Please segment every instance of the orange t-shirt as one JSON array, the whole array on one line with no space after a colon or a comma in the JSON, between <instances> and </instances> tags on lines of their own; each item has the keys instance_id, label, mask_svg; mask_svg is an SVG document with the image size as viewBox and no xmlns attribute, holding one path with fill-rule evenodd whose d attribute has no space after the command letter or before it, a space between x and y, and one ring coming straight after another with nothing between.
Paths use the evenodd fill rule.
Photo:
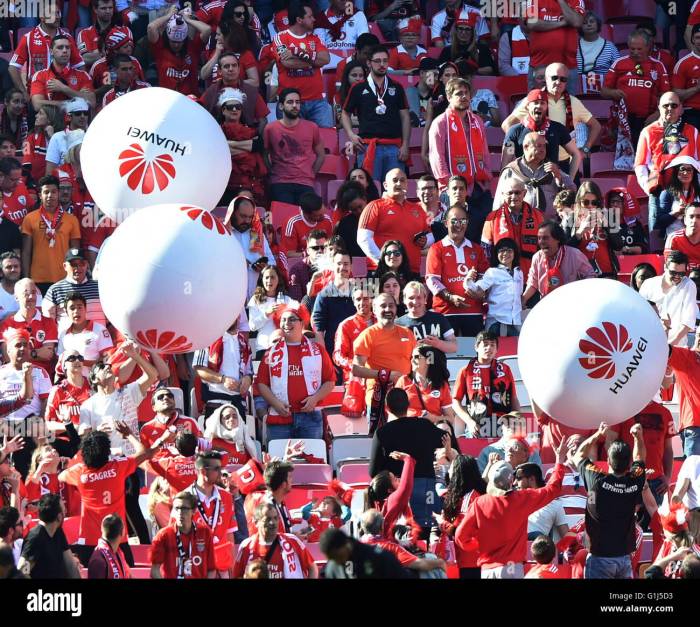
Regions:
<instances>
[{"instance_id":1,"label":"orange t-shirt","mask_svg":"<svg viewBox=\"0 0 700 627\"><path fill-rule=\"evenodd\" d=\"M424 411L436 416L442 416L444 408L451 407L452 401L452 395L449 385L446 381L440 390L435 390L422 387L418 383L413 381L406 374L396 381L395 387L403 389L406 391L409 401L408 416L418 417L422 416Z\"/></svg>"},{"instance_id":2,"label":"orange t-shirt","mask_svg":"<svg viewBox=\"0 0 700 627\"><path fill-rule=\"evenodd\" d=\"M397 371L407 374L411 369L411 354L417 343L412 330L402 326L396 325L391 329L386 329L375 324L362 331L354 343L354 355L367 357L367 367L374 369L385 369ZM369 380L368 388L373 388L375 380Z\"/></svg>"},{"instance_id":3,"label":"orange t-shirt","mask_svg":"<svg viewBox=\"0 0 700 627\"><path fill-rule=\"evenodd\" d=\"M80 226L76 217L65 212L55 234L55 246L49 247L49 240L46 236L46 226L41 217L41 210L30 211L24 219L21 226L21 234L32 237L32 257L30 275L35 282L42 283L54 283L66 277L63 266L66 253L71 246L70 241L75 240L80 240Z\"/></svg>"}]
</instances>

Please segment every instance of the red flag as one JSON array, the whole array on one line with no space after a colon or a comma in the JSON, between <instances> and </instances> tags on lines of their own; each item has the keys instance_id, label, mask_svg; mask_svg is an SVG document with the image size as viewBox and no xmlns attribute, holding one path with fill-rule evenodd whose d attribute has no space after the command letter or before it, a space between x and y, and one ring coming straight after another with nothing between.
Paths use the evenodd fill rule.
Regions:
<instances>
[{"instance_id":1,"label":"red flag","mask_svg":"<svg viewBox=\"0 0 700 627\"><path fill-rule=\"evenodd\" d=\"M264 485L263 468L259 461L251 458L246 464L233 473L232 477L240 492L245 495L252 493L262 485Z\"/></svg>"}]
</instances>

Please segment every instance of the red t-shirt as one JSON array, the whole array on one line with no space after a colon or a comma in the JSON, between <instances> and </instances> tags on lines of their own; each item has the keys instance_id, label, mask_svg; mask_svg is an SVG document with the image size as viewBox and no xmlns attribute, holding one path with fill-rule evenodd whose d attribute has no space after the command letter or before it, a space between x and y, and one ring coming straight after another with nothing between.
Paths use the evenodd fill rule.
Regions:
<instances>
[{"instance_id":1,"label":"red t-shirt","mask_svg":"<svg viewBox=\"0 0 700 627\"><path fill-rule=\"evenodd\" d=\"M299 214L291 217L286 224L280 246L283 251L302 252L306 250L308 236L311 231L320 229L326 232L329 238L333 230L333 225L329 217L325 216L321 221L316 224L309 224L300 212Z\"/></svg>"},{"instance_id":2,"label":"red t-shirt","mask_svg":"<svg viewBox=\"0 0 700 627\"><path fill-rule=\"evenodd\" d=\"M572 579L572 570L570 564L558 564L552 563L550 564L539 564L530 569L527 573L524 578L531 579Z\"/></svg>"},{"instance_id":3,"label":"red t-shirt","mask_svg":"<svg viewBox=\"0 0 700 627\"><path fill-rule=\"evenodd\" d=\"M398 560L402 567L407 568L419 558L407 550L397 543L382 538L373 537L363 538L363 542L369 545L381 547L380 548L393 554Z\"/></svg>"},{"instance_id":4,"label":"red t-shirt","mask_svg":"<svg viewBox=\"0 0 700 627\"><path fill-rule=\"evenodd\" d=\"M39 483L28 481L25 483L26 489L26 497L28 502L31 503L37 501L45 494L60 494L62 486L58 479L58 473L48 474L50 473L43 473L39 478Z\"/></svg>"},{"instance_id":5,"label":"red t-shirt","mask_svg":"<svg viewBox=\"0 0 700 627\"><path fill-rule=\"evenodd\" d=\"M35 73L48 67L51 59L51 41L53 37L44 32L40 24L27 33L20 39L10 62L11 65L20 69L26 64L26 76L29 80ZM84 64L72 35L65 28L59 28L56 33L68 37L71 48L70 65L74 67L82 67Z\"/></svg>"},{"instance_id":6,"label":"red t-shirt","mask_svg":"<svg viewBox=\"0 0 700 627\"><path fill-rule=\"evenodd\" d=\"M689 260L688 269L691 270L700 267L700 243L694 244L688 239L683 228L670 234L665 242L664 257L672 250L677 250L682 252L687 255Z\"/></svg>"},{"instance_id":7,"label":"red t-shirt","mask_svg":"<svg viewBox=\"0 0 700 627\"><path fill-rule=\"evenodd\" d=\"M324 85L320 67L312 67L301 69L289 69L284 67L280 60L280 56L285 50L289 50L293 55L296 51L303 50L312 55L328 51L316 34L309 33L300 37L293 34L289 29L280 33L274 37L272 53L277 63L279 78L279 93L288 87L294 87L300 90L301 101L317 100L323 97Z\"/></svg>"},{"instance_id":8,"label":"red t-shirt","mask_svg":"<svg viewBox=\"0 0 700 627\"><path fill-rule=\"evenodd\" d=\"M676 433L672 415L668 409L652 400L644 409L635 416L611 428L619 434L619 438L626 442L633 450L634 440L630 434L631 427L635 424L641 424L643 431L643 438L646 449L645 464L647 471L652 470L653 472L647 474L647 479L655 479L664 475L664 454L666 441L672 438Z\"/></svg>"},{"instance_id":9,"label":"red t-shirt","mask_svg":"<svg viewBox=\"0 0 700 627\"><path fill-rule=\"evenodd\" d=\"M423 388L417 383L411 380L407 375L403 375L397 381L394 387L405 390L409 400L409 407L407 415L417 417L422 415L424 410L433 415L441 416L444 409L451 406L452 401L452 397L449 385L446 381L440 390L433 390L430 388Z\"/></svg>"},{"instance_id":10,"label":"red t-shirt","mask_svg":"<svg viewBox=\"0 0 700 627\"><path fill-rule=\"evenodd\" d=\"M434 276L449 292L467 298L467 306L459 308L435 294L433 298L433 310L443 314L480 314L483 310L482 303L468 297L464 285L464 280L470 269L474 268L482 275L490 266L482 247L465 239L465 245L458 249L446 235L446 237L432 245L428 252L426 264L426 276Z\"/></svg>"},{"instance_id":11,"label":"red t-shirt","mask_svg":"<svg viewBox=\"0 0 700 627\"><path fill-rule=\"evenodd\" d=\"M78 35L77 43L79 52L82 55L88 52L94 52L99 50L99 35L97 31L97 27L95 25L82 29ZM125 26L113 26L107 31L106 35L108 36L113 33L123 33L130 39L133 41L133 36L130 29Z\"/></svg>"},{"instance_id":12,"label":"red t-shirt","mask_svg":"<svg viewBox=\"0 0 700 627\"><path fill-rule=\"evenodd\" d=\"M680 431L688 427L700 427L700 358L692 349L677 347L672 347L668 365L673 368L680 397Z\"/></svg>"},{"instance_id":13,"label":"red t-shirt","mask_svg":"<svg viewBox=\"0 0 700 627\"><path fill-rule=\"evenodd\" d=\"M420 272L421 250L414 242L414 236L429 229L427 213L418 204L407 200L402 204L389 197L383 197L367 204L360 217L358 229L366 229L374 232L373 240L379 249L387 240L397 240L402 242L405 248L409 259L411 272ZM367 261L368 269L376 270L376 263L368 257Z\"/></svg>"},{"instance_id":14,"label":"red t-shirt","mask_svg":"<svg viewBox=\"0 0 700 627\"><path fill-rule=\"evenodd\" d=\"M93 547L101 536L101 524L104 517L114 513L120 516L125 523L123 537L123 543L128 540L126 520L125 495L125 479L136 471L137 465L134 458L118 457L109 461L99 469L92 469L87 467L84 462L79 462L67 470L68 475L74 478L81 500L81 516L79 534L79 542Z\"/></svg>"},{"instance_id":15,"label":"red t-shirt","mask_svg":"<svg viewBox=\"0 0 700 627\"><path fill-rule=\"evenodd\" d=\"M66 380L52 387L48 397L46 418L50 421L63 422L63 412L67 409L69 412L71 422L77 426L80 421L80 405L91 396L92 392L86 377L84 379L83 386L79 388L71 384Z\"/></svg>"},{"instance_id":16,"label":"red t-shirt","mask_svg":"<svg viewBox=\"0 0 700 627\"><path fill-rule=\"evenodd\" d=\"M190 574L184 573L184 579L206 579L209 572L215 570L214 544L209 529L204 526L196 525L191 530L189 534L180 534L180 539L184 551L188 556L191 566ZM178 570L180 559L177 539L176 524L172 523L171 525L160 530L153 539L150 554L150 560L152 564L159 564L162 577L166 579L176 579L178 575Z\"/></svg>"},{"instance_id":17,"label":"red t-shirt","mask_svg":"<svg viewBox=\"0 0 700 627\"><path fill-rule=\"evenodd\" d=\"M421 60L428 55L424 48L417 46L417 53L415 59L411 57L402 45L399 46L390 50L389 59L389 66L394 70L413 70L418 68ZM336 76L343 76L341 75L336 73Z\"/></svg>"},{"instance_id":18,"label":"red t-shirt","mask_svg":"<svg viewBox=\"0 0 700 627\"><path fill-rule=\"evenodd\" d=\"M20 329L24 329L30 333L30 349L39 349L46 345L50 344L57 345L58 341L58 336L57 327L55 321L51 318L46 317L37 309L33 320L27 321L20 319L19 312L7 318L0 327L0 335L9 328ZM43 368L53 377L54 367L52 363L39 360L32 360L32 363Z\"/></svg>"},{"instance_id":19,"label":"red t-shirt","mask_svg":"<svg viewBox=\"0 0 700 627\"><path fill-rule=\"evenodd\" d=\"M171 497L186 489L196 481L197 477L197 472L195 468L195 458L178 455L175 456L165 455L156 459L150 460L150 464L154 472L167 480L170 486L170 493Z\"/></svg>"},{"instance_id":20,"label":"red t-shirt","mask_svg":"<svg viewBox=\"0 0 700 627\"><path fill-rule=\"evenodd\" d=\"M25 166L31 166L31 175L32 179L37 181L45 174L46 164L46 152L49 140L44 130L36 127L33 132L29 134L25 143L23 150L24 155L22 165Z\"/></svg>"},{"instance_id":21,"label":"red t-shirt","mask_svg":"<svg viewBox=\"0 0 700 627\"><path fill-rule=\"evenodd\" d=\"M700 23L700 0L695 0L690 10L690 15L687 24L693 26Z\"/></svg>"},{"instance_id":22,"label":"red t-shirt","mask_svg":"<svg viewBox=\"0 0 700 627\"><path fill-rule=\"evenodd\" d=\"M614 61L604 80L604 87L622 90L625 95L625 100L629 113L641 117L647 117L656 110L659 96L670 89L670 85L668 75L664 66L660 61L650 58L640 63L634 60L629 56L622 56ZM641 66L641 74L636 73Z\"/></svg>"},{"instance_id":23,"label":"red t-shirt","mask_svg":"<svg viewBox=\"0 0 700 627\"><path fill-rule=\"evenodd\" d=\"M688 89L695 86L700 78L700 57L692 52L679 60L673 68L671 79L673 89ZM700 109L700 93L696 93L689 98L685 100L683 104L685 108Z\"/></svg>"},{"instance_id":24,"label":"red t-shirt","mask_svg":"<svg viewBox=\"0 0 700 627\"><path fill-rule=\"evenodd\" d=\"M297 556L305 577L314 563L314 559L304 544L295 535L279 533L279 541L275 545L272 555L268 556L269 545L265 545L260 542L257 533L243 541L239 549L234 566L233 578L242 578L245 572L246 567L249 562L258 559L266 559L270 579L279 579L284 578L284 553L280 545L284 543Z\"/></svg>"},{"instance_id":25,"label":"red t-shirt","mask_svg":"<svg viewBox=\"0 0 700 627\"><path fill-rule=\"evenodd\" d=\"M155 418L143 425L140 431L140 438L145 447L150 447L158 438L162 436L166 429L172 426L176 427L178 433L183 432L188 432L193 434L197 437L201 437L201 433L196 421L190 417L182 415L177 412L174 418L170 418L165 424Z\"/></svg>"},{"instance_id":26,"label":"red t-shirt","mask_svg":"<svg viewBox=\"0 0 700 627\"><path fill-rule=\"evenodd\" d=\"M301 119L292 127L287 127L279 121L272 122L266 126L263 133L265 149L268 151L271 163L270 178L270 183L293 183L313 187L315 180L312 167L316 157L314 148L321 142L319 128L315 123Z\"/></svg>"},{"instance_id":27,"label":"red t-shirt","mask_svg":"<svg viewBox=\"0 0 700 627\"><path fill-rule=\"evenodd\" d=\"M25 184L21 182L11 194L2 192L2 217L12 221L20 227L24 218L27 214L32 202L29 191ZM46 154L44 148L43 158L44 168L45 166L45 158Z\"/></svg>"},{"instance_id":28,"label":"red t-shirt","mask_svg":"<svg viewBox=\"0 0 700 627\"><path fill-rule=\"evenodd\" d=\"M97 60L91 68L90 73L95 89L99 88L106 85L114 85L116 78L116 71L112 69L106 59L102 58ZM140 81L144 81L144 75L142 67L136 56L129 56L134 66L136 79Z\"/></svg>"},{"instance_id":29,"label":"red t-shirt","mask_svg":"<svg viewBox=\"0 0 700 627\"><path fill-rule=\"evenodd\" d=\"M577 66L576 58L579 36L576 28L564 25L560 28L546 31L533 31L529 32L531 61L532 66L542 66L557 62L563 62L569 69ZM527 0L527 15L531 15L536 11L536 20L549 22L560 21L564 24L562 11L558 0ZM580 15L584 15L586 8L583 0L567 0L568 5Z\"/></svg>"},{"instance_id":30,"label":"red t-shirt","mask_svg":"<svg viewBox=\"0 0 700 627\"><path fill-rule=\"evenodd\" d=\"M199 526L205 526L212 530L212 537L215 545L226 541L227 534L236 532L238 528L235 516L232 497L230 493L222 489L215 487L211 497L208 501L202 500L202 495L197 489L198 505L194 513L193 521ZM218 518L214 519L218 512Z\"/></svg>"},{"instance_id":31,"label":"red t-shirt","mask_svg":"<svg viewBox=\"0 0 700 627\"><path fill-rule=\"evenodd\" d=\"M302 403L309 395L301 364L302 352L302 344L294 345L287 344L288 356L288 402L292 413L301 412ZM335 381L335 369L328 354L323 346L317 345L321 353L322 365L321 379L322 383L329 381ZM261 383L271 387L270 366L269 362L271 349L266 352L256 375L256 385ZM278 416L270 414L267 419L269 424L287 424L292 422L292 416Z\"/></svg>"},{"instance_id":32,"label":"red t-shirt","mask_svg":"<svg viewBox=\"0 0 700 627\"><path fill-rule=\"evenodd\" d=\"M81 70L66 67L63 71L57 73L53 64L47 69L41 70L35 73L32 79L30 93L31 97L38 95L50 101L62 101L71 99L71 97L59 92L51 92L48 90L47 83L50 79L57 79L64 83L71 89L77 92L83 90L94 91L91 78L87 73Z\"/></svg>"},{"instance_id":33,"label":"red t-shirt","mask_svg":"<svg viewBox=\"0 0 700 627\"><path fill-rule=\"evenodd\" d=\"M198 33L186 41L186 54L181 56L170 51L166 44L162 35L157 42L150 45L152 55L155 59L158 76L158 83L160 87L172 89L186 95L192 94L199 95L199 82L200 58L203 45Z\"/></svg>"},{"instance_id":34,"label":"red t-shirt","mask_svg":"<svg viewBox=\"0 0 700 627\"><path fill-rule=\"evenodd\" d=\"M475 360L462 367L457 376L454 389L454 398L461 403L480 398L487 406L491 405L491 412L499 416L511 410L512 404L512 396L508 403L504 404L504 392L508 392L512 395L515 391L515 381L509 366L499 360L494 360L490 366L480 365ZM469 382L469 371L471 365L473 370L471 386Z\"/></svg>"}]
</instances>

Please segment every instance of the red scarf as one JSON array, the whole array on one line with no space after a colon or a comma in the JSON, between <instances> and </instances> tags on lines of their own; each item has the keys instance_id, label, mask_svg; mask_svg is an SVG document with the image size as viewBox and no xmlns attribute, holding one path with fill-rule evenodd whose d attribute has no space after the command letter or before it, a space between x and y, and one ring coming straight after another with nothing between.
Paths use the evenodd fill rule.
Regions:
<instances>
[{"instance_id":1,"label":"red scarf","mask_svg":"<svg viewBox=\"0 0 700 627\"><path fill-rule=\"evenodd\" d=\"M256 209L254 213L250 230L251 232L249 250L260 255L264 255L264 237L263 226L258 213ZM236 204L238 202L242 199L252 202L249 198L239 195L230 203L224 222L227 227L230 227Z\"/></svg>"},{"instance_id":2,"label":"red scarf","mask_svg":"<svg viewBox=\"0 0 700 627\"><path fill-rule=\"evenodd\" d=\"M546 117L542 125L538 126L533 117L528 114L523 121L523 125L531 131L536 132L542 135L546 135L550 125L550 121L548 117Z\"/></svg>"},{"instance_id":3,"label":"red scarf","mask_svg":"<svg viewBox=\"0 0 700 627\"><path fill-rule=\"evenodd\" d=\"M218 373L223 363L223 335L211 345L208 350L208 363L207 367ZM247 374L247 365L251 357L250 347L243 334L239 332L236 334L239 346L240 358L240 372L241 378Z\"/></svg>"},{"instance_id":4,"label":"red scarf","mask_svg":"<svg viewBox=\"0 0 700 627\"><path fill-rule=\"evenodd\" d=\"M553 290L562 285L563 281L563 278L561 274L560 269L565 253L565 246L561 245L555 260L554 266L547 271L547 282L545 288L545 296Z\"/></svg>"},{"instance_id":5,"label":"red scarf","mask_svg":"<svg viewBox=\"0 0 700 627\"><path fill-rule=\"evenodd\" d=\"M566 111L565 126L568 132L572 132L574 129L572 108L571 97L568 91L564 91L561 97L564 98ZM541 91L547 99L549 96L546 87L541 89Z\"/></svg>"},{"instance_id":6,"label":"red scarf","mask_svg":"<svg viewBox=\"0 0 700 627\"><path fill-rule=\"evenodd\" d=\"M473 358L466 367L465 376L469 403L483 403L486 407L486 416L490 416L495 413L500 416L512 410L512 390L506 389L505 373L501 363L494 358L489 368L480 367L476 358ZM494 393L498 393L499 402L493 401ZM488 381L484 381L484 373L488 373Z\"/></svg>"},{"instance_id":7,"label":"red scarf","mask_svg":"<svg viewBox=\"0 0 700 627\"><path fill-rule=\"evenodd\" d=\"M363 143L367 144L367 148L365 152L365 156L362 167L370 173L374 173L374 162L376 154L376 149L377 145L394 145L400 148L402 143L400 138L395 139L375 138L362 138Z\"/></svg>"},{"instance_id":8,"label":"red scarf","mask_svg":"<svg viewBox=\"0 0 700 627\"><path fill-rule=\"evenodd\" d=\"M465 177L470 188L476 182L488 182L488 174L485 163L486 155L481 152L474 152L475 144L482 148L487 145L482 127L478 122L478 117L468 111L464 121L452 108L448 108L446 112L448 124L448 154L450 175L461 175Z\"/></svg>"},{"instance_id":9,"label":"red scarf","mask_svg":"<svg viewBox=\"0 0 700 627\"><path fill-rule=\"evenodd\" d=\"M543 219L540 211L534 209L527 203L523 203L521 220L519 224L514 224L511 212L506 202L497 210L493 222L493 246L502 239L507 238L513 239L517 243L521 253L530 258L538 250L537 241L537 230Z\"/></svg>"},{"instance_id":10,"label":"red scarf","mask_svg":"<svg viewBox=\"0 0 700 627\"><path fill-rule=\"evenodd\" d=\"M97 544L97 550L101 553L108 565L107 579L125 579L130 578L130 571L121 549L117 548L116 554L107 541L100 537Z\"/></svg>"},{"instance_id":11,"label":"red scarf","mask_svg":"<svg viewBox=\"0 0 700 627\"><path fill-rule=\"evenodd\" d=\"M43 205L40 208L40 218L46 227L45 231L45 235L49 243L49 247L52 248L55 246L56 235L57 231L60 227L64 213L63 207L59 206L50 220Z\"/></svg>"},{"instance_id":12,"label":"red scarf","mask_svg":"<svg viewBox=\"0 0 700 627\"><path fill-rule=\"evenodd\" d=\"M352 14L348 12L341 15L339 20L335 23L331 23L325 11L321 11L316 16L316 22L314 28L319 28L328 30L329 34L334 42L340 40L342 33L342 29L345 23L354 16L354 10Z\"/></svg>"}]
</instances>

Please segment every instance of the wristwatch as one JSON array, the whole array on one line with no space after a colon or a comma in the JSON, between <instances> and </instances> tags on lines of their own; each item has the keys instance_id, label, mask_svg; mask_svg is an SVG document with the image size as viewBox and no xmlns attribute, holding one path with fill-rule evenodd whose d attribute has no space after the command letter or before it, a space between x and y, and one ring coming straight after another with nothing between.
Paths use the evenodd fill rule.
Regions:
<instances>
[{"instance_id":1,"label":"wristwatch","mask_svg":"<svg viewBox=\"0 0 700 627\"><path fill-rule=\"evenodd\" d=\"M37 359L38 355L37 351L36 349L32 349L30 352L30 355L31 359Z\"/></svg>"},{"instance_id":2,"label":"wristwatch","mask_svg":"<svg viewBox=\"0 0 700 627\"><path fill-rule=\"evenodd\" d=\"M584 154L589 155L591 151L589 147L584 146L582 149L581 149Z\"/></svg>"}]
</instances>

